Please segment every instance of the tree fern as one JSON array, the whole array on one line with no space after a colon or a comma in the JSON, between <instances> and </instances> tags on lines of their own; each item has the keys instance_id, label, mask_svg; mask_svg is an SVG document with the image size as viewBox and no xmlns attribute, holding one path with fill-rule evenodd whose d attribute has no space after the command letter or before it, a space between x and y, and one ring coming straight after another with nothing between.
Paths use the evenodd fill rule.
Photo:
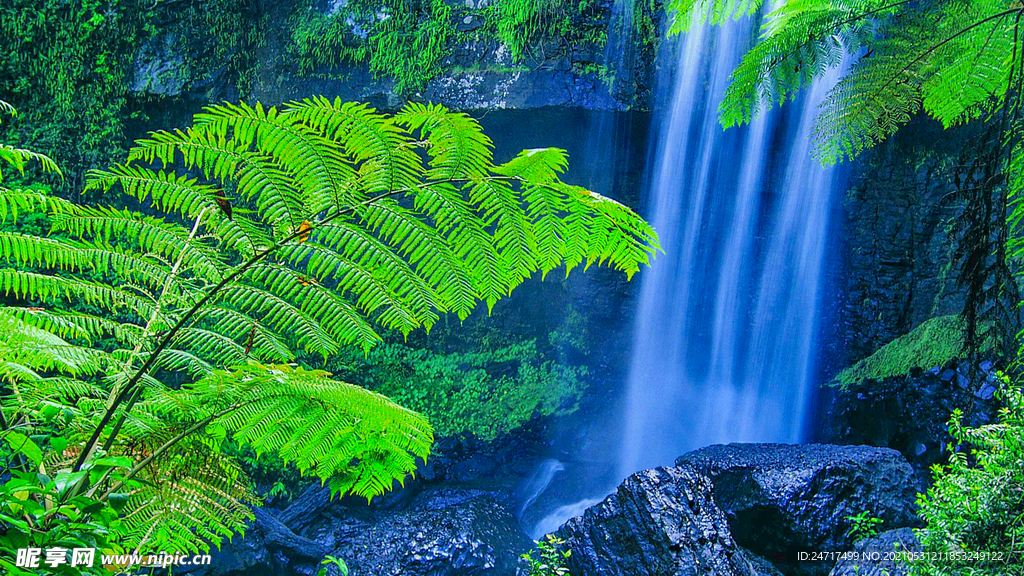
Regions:
<instances>
[{"instance_id":1,"label":"tree fern","mask_svg":"<svg viewBox=\"0 0 1024 576\"><path fill-rule=\"evenodd\" d=\"M85 191L106 196L120 192L147 211L59 202L38 192L0 202L9 218L31 210L47 212L52 229L48 237L0 231L0 291L7 296L0 317L7 325L0 377L22 392L0 396L0 407L21 426L38 427L41 433L67 436L69 448L49 455L46 466L72 476L66 497L107 499L130 493L120 535L135 549L197 551L244 528L253 501L246 478L219 450L227 438L260 452L271 451L332 486L334 493L373 497L404 481L428 454L434 434L425 418L361 387L292 365L299 350L327 357L346 344L368 349L381 341L381 331L429 329L448 313L464 320L482 301L489 307L535 273L598 263L633 274L657 248L655 232L631 210L603 196L560 181L568 160L562 150L530 150L501 165L494 162L491 142L472 118L437 106L411 104L396 115L381 114L365 105L314 98L277 107L224 104L207 108L189 129L155 133L137 143L124 163L90 173ZM49 402L74 415L67 423L41 417ZM112 457L123 465L99 466Z\"/></svg>"}]
</instances>

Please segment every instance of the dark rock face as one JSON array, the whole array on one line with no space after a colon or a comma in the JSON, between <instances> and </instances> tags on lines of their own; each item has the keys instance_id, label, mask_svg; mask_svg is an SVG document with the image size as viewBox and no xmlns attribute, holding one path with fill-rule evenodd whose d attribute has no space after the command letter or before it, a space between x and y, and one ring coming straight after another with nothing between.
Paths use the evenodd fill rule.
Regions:
<instances>
[{"instance_id":1,"label":"dark rock face","mask_svg":"<svg viewBox=\"0 0 1024 576\"><path fill-rule=\"evenodd\" d=\"M344 559L352 576L510 576L515 574L519 556L533 546L495 492L467 487L432 487L406 494L401 491L370 506L354 500L330 501L327 489L315 485L305 492L289 507L273 516L264 510L255 509L256 521L247 534L215 552L211 565L188 573L200 576L291 576L315 574L321 560L328 554Z\"/></svg>"},{"instance_id":2,"label":"dark rock face","mask_svg":"<svg viewBox=\"0 0 1024 576\"><path fill-rule=\"evenodd\" d=\"M878 381L870 381L850 391L836 393L824 434L829 441L844 444L865 444L892 448L901 452L914 468L917 490L924 491L931 482L930 466L948 458L946 446L950 440L947 423L953 411L958 408L964 411L966 423L972 427L992 422L997 404L992 400L997 384L993 362L987 361L980 362L980 371L973 370L968 363L954 361L944 366Z\"/></svg>"},{"instance_id":3,"label":"dark rock face","mask_svg":"<svg viewBox=\"0 0 1024 576\"><path fill-rule=\"evenodd\" d=\"M748 550L744 549L743 554L749 562L754 571L757 576L785 576L771 562L764 558L755 554Z\"/></svg>"},{"instance_id":4,"label":"dark rock face","mask_svg":"<svg viewBox=\"0 0 1024 576\"><path fill-rule=\"evenodd\" d=\"M271 23L254 55L256 82L249 94L238 94L236 79L217 70L190 83L180 72L186 57L184 43L175 35L177 15L170 10L154 38L141 47L135 56L130 88L137 96L192 97L205 101L243 97L272 104L316 94L339 96L345 100L367 101L380 108L397 109L408 99L439 103L461 110L532 109L548 106L564 106L606 110L640 109L650 107L654 50L643 51L642 57L626 63L613 90L598 71L605 60L604 47L592 42L570 45L561 37L540 41L526 61L515 61L508 47L488 36L468 35L444 60L445 73L432 80L417 94L396 95L394 78L372 74L365 62L343 62L302 73L293 65L289 47L291 32L287 25L296 7L306 4L297 0L258 0L254 17ZM485 24L479 15L461 17L457 25L461 32L475 31ZM312 4L326 15L344 7L345 2L323 1ZM488 2L468 0L448 3L482 9ZM602 6L606 20L612 17L612 2Z\"/></svg>"},{"instance_id":5,"label":"dark rock face","mask_svg":"<svg viewBox=\"0 0 1024 576\"><path fill-rule=\"evenodd\" d=\"M709 477L714 487L714 500L727 516L732 534L739 544L781 566L794 563L798 551L832 551L849 549L851 544L846 534L850 523L844 518L866 511L883 519L886 527L900 527L916 525L913 469L896 450L861 446L755 444L732 444L701 449L679 458L675 464L690 466ZM808 566L811 571L821 570Z\"/></svg>"},{"instance_id":6,"label":"dark rock face","mask_svg":"<svg viewBox=\"0 0 1024 576\"><path fill-rule=\"evenodd\" d=\"M265 510L254 509L255 520L244 536L235 536L231 542L223 544L220 550L211 550L211 564L207 566L187 566L176 569L175 573L203 576L221 575L274 576L285 574L315 574L320 562L329 551L322 544L297 535Z\"/></svg>"},{"instance_id":7,"label":"dark rock face","mask_svg":"<svg viewBox=\"0 0 1024 576\"><path fill-rule=\"evenodd\" d=\"M521 531L513 515L487 491L462 488L431 488L420 494L408 508L386 513L354 506L330 511L317 517L305 531L307 536L328 548L334 555L345 559L353 575L377 576L394 575L426 576L514 574L519 555L530 548L531 543Z\"/></svg>"},{"instance_id":8,"label":"dark rock face","mask_svg":"<svg viewBox=\"0 0 1024 576\"><path fill-rule=\"evenodd\" d=\"M657 468L636 473L623 482L614 494L564 525L558 532L572 552L569 561L573 573L585 576L753 576L759 574L730 535L725 517L715 504L708 480L687 466Z\"/></svg>"},{"instance_id":9,"label":"dark rock face","mask_svg":"<svg viewBox=\"0 0 1024 576\"><path fill-rule=\"evenodd\" d=\"M906 563L896 559L894 552L921 552L921 547L916 538L913 529L906 528L884 532L875 537L867 539L857 544L854 549L854 555L839 561L828 576L906 576L908 572Z\"/></svg>"},{"instance_id":10,"label":"dark rock face","mask_svg":"<svg viewBox=\"0 0 1024 576\"><path fill-rule=\"evenodd\" d=\"M868 153L855 165L844 200L843 210L845 218L839 223L839 234L843 245L838 316L837 346L832 363L833 373L871 354L877 349L931 317L960 312L963 306L963 294L956 284L956 272L944 269L949 260L949 237L946 223L963 209L949 198L953 183L947 168L969 135L965 129L940 133L941 127L920 118Z\"/></svg>"}]
</instances>

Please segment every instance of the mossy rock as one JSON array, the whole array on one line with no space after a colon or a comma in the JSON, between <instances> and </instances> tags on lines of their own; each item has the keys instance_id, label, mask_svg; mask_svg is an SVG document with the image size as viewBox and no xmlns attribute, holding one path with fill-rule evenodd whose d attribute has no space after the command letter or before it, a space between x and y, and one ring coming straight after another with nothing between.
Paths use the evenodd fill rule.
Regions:
<instances>
[{"instance_id":1,"label":"mossy rock","mask_svg":"<svg viewBox=\"0 0 1024 576\"><path fill-rule=\"evenodd\" d=\"M965 347L966 324L960 316L956 314L932 318L924 322L908 333L886 344L871 355L839 373L831 384L846 389L857 387L869 380L880 381L890 377L907 374L914 369L928 369L944 365L951 360L961 356Z\"/></svg>"}]
</instances>

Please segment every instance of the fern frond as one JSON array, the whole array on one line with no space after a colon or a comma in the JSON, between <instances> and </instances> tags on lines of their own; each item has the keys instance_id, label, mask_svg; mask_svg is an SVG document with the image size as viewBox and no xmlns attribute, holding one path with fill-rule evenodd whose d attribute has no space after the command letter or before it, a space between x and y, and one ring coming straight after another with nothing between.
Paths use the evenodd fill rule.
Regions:
<instances>
[{"instance_id":1,"label":"fern frond","mask_svg":"<svg viewBox=\"0 0 1024 576\"><path fill-rule=\"evenodd\" d=\"M396 202L384 199L357 210L361 224L395 249L415 267L418 274L423 277L442 299L445 309L455 312L461 319L465 319L473 309L479 297L471 272L466 263L439 234L414 211L404 208Z\"/></svg>"},{"instance_id":2,"label":"fern frond","mask_svg":"<svg viewBox=\"0 0 1024 576\"><path fill-rule=\"evenodd\" d=\"M17 220L19 212L39 212L59 214L65 213L73 209L70 203L63 199L49 196L39 190L29 188L25 189L10 189L0 186L0 223L6 222L9 215L13 220Z\"/></svg>"},{"instance_id":3,"label":"fern frond","mask_svg":"<svg viewBox=\"0 0 1024 576\"><path fill-rule=\"evenodd\" d=\"M125 507L128 511L122 518L119 533L123 545L130 549L160 550L196 554L210 552L210 543L218 544L238 532L243 532L254 516L248 506L257 502L249 490L249 482L237 464L230 459L198 442L193 441L186 444L186 449L160 458L143 478L144 484L129 494Z\"/></svg>"},{"instance_id":4,"label":"fern frond","mask_svg":"<svg viewBox=\"0 0 1024 576\"><path fill-rule=\"evenodd\" d=\"M339 143L352 163L359 166L359 179L363 194L373 196L385 191L410 188L415 185L422 172L420 159L409 145L411 139L395 120L378 113L363 103L343 102L337 97L333 102L321 96L297 102L290 102L284 114L301 121L326 137ZM351 179L354 173L344 175Z\"/></svg>"},{"instance_id":5,"label":"fern frond","mask_svg":"<svg viewBox=\"0 0 1024 576\"><path fill-rule=\"evenodd\" d=\"M394 117L397 123L406 127L410 132L419 131L420 139L428 141L427 152L430 156L428 178L437 180L472 179L486 176L493 161L492 153L493 143L484 133L478 122L465 113L453 113L441 105L409 103Z\"/></svg>"},{"instance_id":6,"label":"fern frond","mask_svg":"<svg viewBox=\"0 0 1024 576\"><path fill-rule=\"evenodd\" d=\"M31 162L38 164L44 172L62 175L59 168L55 162L45 155L28 150L16 148L12 146L0 143L0 181L3 181L3 167L5 164L14 167L20 174L24 174L25 166Z\"/></svg>"},{"instance_id":7,"label":"fern frond","mask_svg":"<svg viewBox=\"0 0 1024 576\"><path fill-rule=\"evenodd\" d=\"M694 24L712 23L716 25L724 22L729 19L736 19L756 13L761 7L763 0L670 0L665 6L667 12L671 12L671 17L669 29L669 34L679 34L688 32Z\"/></svg>"},{"instance_id":8,"label":"fern frond","mask_svg":"<svg viewBox=\"0 0 1024 576\"><path fill-rule=\"evenodd\" d=\"M988 2L960 5L950 1L939 14L903 14L896 25L883 25L878 32L881 38L871 43L873 53L870 58L862 58L830 93L816 122L814 133L818 156L827 164L852 157L892 135L926 104L925 110L948 126L981 115L997 95L1006 93L1012 72L1004 64L1012 54L1014 19L1011 12Z\"/></svg>"},{"instance_id":9,"label":"fern frond","mask_svg":"<svg viewBox=\"0 0 1024 576\"><path fill-rule=\"evenodd\" d=\"M269 156L289 174L291 182L306 195L315 198L331 198L335 204L359 200L353 193L350 182L351 168L345 162L342 149L336 141L326 137L302 123L300 115L282 114L275 108L264 110L261 104L252 107L243 103L208 107L204 113L196 115L194 130L201 134L208 134L220 141L230 140L244 149L255 148ZM307 215L292 214L291 226L297 226Z\"/></svg>"},{"instance_id":10,"label":"fern frond","mask_svg":"<svg viewBox=\"0 0 1024 576\"><path fill-rule=\"evenodd\" d=\"M78 278L43 274L8 268L0 268L0 288L6 296L43 301L44 302L77 301L97 306L108 311L124 313L132 313L148 318L155 310L153 303L129 291L97 282L83 280Z\"/></svg>"},{"instance_id":11,"label":"fern frond","mask_svg":"<svg viewBox=\"0 0 1024 576\"><path fill-rule=\"evenodd\" d=\"M52 229L78 237L90 237L106 243L125 242L138 246L140 250L156 255L168 261L181 259L184 266L213 281L218 281L225 266L216 250L198 240L191 238L187 229L154 217L141 215L126 209L122 210L100 207L79 207L74 212L54 215L52 219Z\"/></svg>"},{"instance_id":12,"label":"fern frond","mask_svg":"<svg viewBox=\"0 0 1024 576\"><path fill-rule=\"evenodd\" d=\"M321 354L325 357L337 351L338 344L316 320L308 316L285 298L268 289L237 283L233 283L224 288L222 298L236 308L270 326L276 331L294 336L297 346L309 352Z\"/></svg>"}]
</instances>

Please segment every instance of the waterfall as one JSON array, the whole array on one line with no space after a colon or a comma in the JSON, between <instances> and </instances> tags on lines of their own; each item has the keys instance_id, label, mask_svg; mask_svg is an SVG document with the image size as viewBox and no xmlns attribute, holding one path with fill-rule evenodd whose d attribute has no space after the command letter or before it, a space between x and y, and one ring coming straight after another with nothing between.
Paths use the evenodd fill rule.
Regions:
<instances>
[{"instance_id":1,"label":"waterfall","mask_svg":"<svg viewBox=\"0 0 1024 576\"><path fill-rule=\"evenodd\" d=\"M834 174L810 156L811 125L820 103L838 77L838 70L815 84L795 102L760 117L748 126L722 131L716 114L732 72L753 37L752 23L747 19L717 27L697 26L676 42L675 64L661 68L673 74L670 86L662 85L662 111L647 207L665 251L643 275L627 388L622 447L618 465L620 478L645 467L668 464L686 451L711 444L733 442L800 442L816 358L820 298Z\"/></svg>"}]
</instances>

